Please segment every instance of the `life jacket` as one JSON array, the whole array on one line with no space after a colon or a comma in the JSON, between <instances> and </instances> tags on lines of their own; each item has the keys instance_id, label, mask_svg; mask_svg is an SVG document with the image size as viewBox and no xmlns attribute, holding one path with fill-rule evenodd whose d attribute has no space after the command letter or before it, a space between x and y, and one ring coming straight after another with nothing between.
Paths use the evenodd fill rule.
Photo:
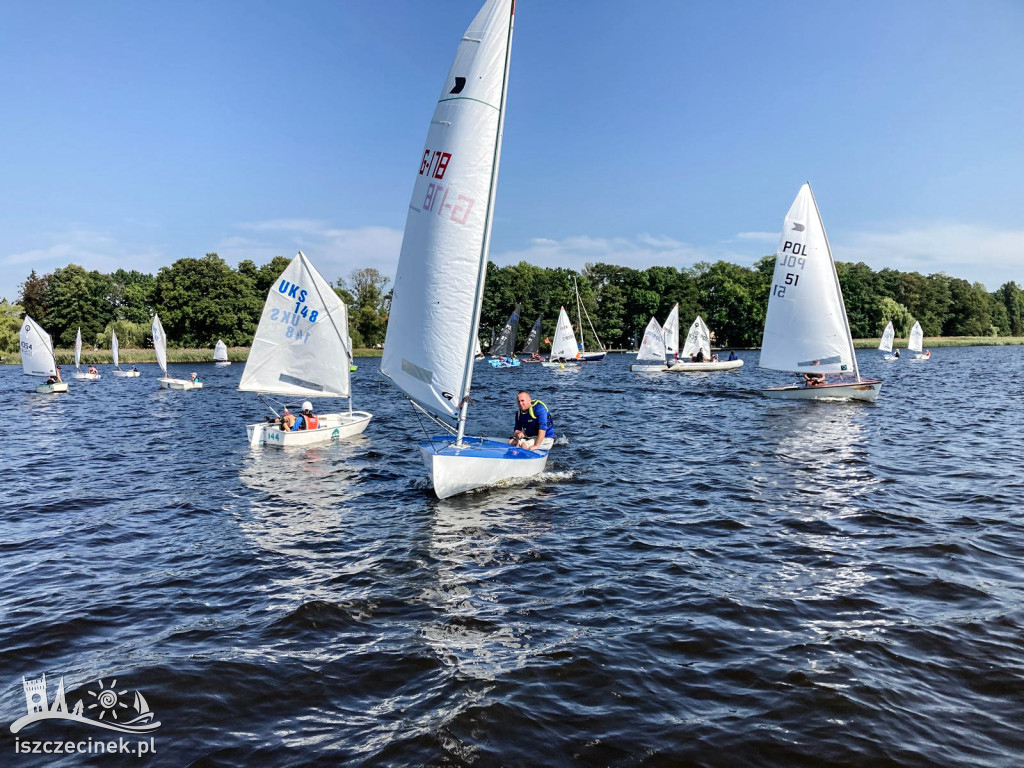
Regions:
<instances>
[{"instance_id":1,"label":"life jacket","mask_svg":"<svg viewBox=\"0 0 1024 768\"><path fill-rule=\"evenodd\" d=\"M535 405L543 405L548 414L548 423L549 429L546 430L546 437L555 437L555 429L553 419L550 410L543 401L537 400L533 400L528 411L524 413L517 408L516 415L516 424L523 432L532 437L537 435L540 428L539 419L535 411Z\"/></svg>"},{"instance_id":2,"label":"life jacket","mask_svg":"<svg viewBox=\"0 0 1024 768\"><path fill-rule=\"evenodd\" d=\"M299 428L310 430L318 428L319 420L315 415L309 415L303 414L302 417L304 421L304 426Z\"/></svg>"}]
</instances>

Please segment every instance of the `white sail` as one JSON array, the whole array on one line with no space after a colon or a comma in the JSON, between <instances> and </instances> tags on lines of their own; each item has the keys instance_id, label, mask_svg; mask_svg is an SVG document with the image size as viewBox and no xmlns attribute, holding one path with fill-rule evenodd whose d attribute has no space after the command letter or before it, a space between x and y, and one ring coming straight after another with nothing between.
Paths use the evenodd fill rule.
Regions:
<instances>
[{"instance_id":1,"label":"white sail","mask_svg":"<svg viewBox=\"0 0 1024 768\"><path fill-rule=\"evenodd\" d=\"M887 352L892 352L893 348L894 334L894 327L892 322L890 321L885 328L881 337L878 349Z\"/></svg>"},{"instance_id":2,"label":"white sail","mask_svg":"<svg viewBox=\"0 0 1024 768\"><path fill-rule=\"evenodd\" d=\"M39 326L30 316L26 315L20 330L20 349L24 374L35 376L54 376L56 372L53 348L51 339L48 333Z\"/></svg>"},{"instance_id":3,"label":"white sail","mask_svg":"<svg viewBox=\"0 0 1024 768\"><path fill-rule=\"evenodd\" d=\"M112 331L111 344L112 359L115 367L119 368L119 344L116 336L116 332Z\"/></svg>"},{"instance_id":4,"label":"white sail","mask_svg":"<svg viewBox=\"0 0 1024 768\"><path fill-rule=\"evenodd\" d=\"M560 311L550 355L552 362L560 359L571 360L580 357L580 350L569 317L563 306Z\"/></svg>"},{"instance_id":5,"label":"white sail","mask_svg":"<svg viewBox=\"0 0 1024 768\"><path fill-rule=\"evenodd\" d=\"M74 359L76 370L80 369L80 361L82 345L82 339L80 326L77 331L74 349Z\"/></svg>"},{"instance_id":6,"label":"white sail","mask_svg":"<svg viewBox=\"0 0 1024 768\"><path fill-rule=\"evenodd\" d=\"M238 388L242 390L300 397L348 397L350 393L350 356L346 307L333 289L300 251L269 290L262 314Z\"/></svg>"},{"instance_id":7,"label":"white sail","mask_svg":"<svg viewBox=\"0 0 1024 768\"><path fill-rule=\"evenodd\" d=\"M475 344L475 351L474 353L475 357L482 357L483 355L481 345L478 337L474 336Z\"/></svg>"},{"instance_id":8,"label":"white sail","mask_svg":"<svg viewBox=\"0 0 1024 768\"><path fill-rule=\"evenodd\" d=\"M710 339L710 331L700 316L698 315L690 327L685 343L681 352L681 356L685 359L697 354L699 351L703 351L703 359L709 362L711 358Z\"/></svg>"},{"instance_id":9,"label":"white sail","mask_svg":"<svg viewBox=\"0 0 1024 768\"><path fill-rule=\"evenodd\" d=\"M804 183L786 216L779 246L767 310L760 360L761 367L784 371L832 374L852 372L859 375L837 274L820 215L809 185Z\"/></svg>"},{"instance_id":10,"label":"white sail","mask_svg":"<svg viewBox=\"0 0 1024 768\"><path fill-rule=\"evenodd\" d=\"M228 361L227 348L222 340L218 340L215 346L213 357L214 361Z\"/></svg>"},{"instance_id":11,"label":"white sail","mask_svg":"<svg viewBox=\"0 0 1024 768\"><path fill-rule=\"evenodd\" d=\"M154 314L151 327L154 349L158 363L165 377L167 376L166 337L164 330L157 314Z\"/></svg>"},{"instance_id":12,"label":"white sail","mask_svg":"<svg viewBox=\"0 0 1024 768\"><path fill-rule=\"evenodd\" d=\"M922 352L923 346L923 331L919 322L915 321L913 326L909 335L908 344L907 348L911 351L919 353Z\"/></svg>"},{"instance_id":13,"label":"white sail","mask_svg":"<svg viewBox=\"0 0 1024 768\"><path fill-rule=\"evenodd\" d=\"M637 363L648 362L664 364L666 352L666 345L662 327L654 317L652 317L645 331L641 345L636 358Z\"/></svg>"},{"instance_id":14,"label":"white sail","mask_svg":"<svg viewBox=\"0 0 1024 768\"><path fill-rule=\"evenodd\" d=\"M679 352L679 309L677 303L671 311L662 328L664 340L665 354L675 357Z\"/></svg>"},{"instance_id":15,"label":"white sail","mask_svg":"<svg viewBox=\"0 0 1024 768\"><path fill-rule=\"evenodd\" d=\"M431 121L412 195L394 288L381 369L410 399L439 417L455 418L471 386L474 340L477 335L497 176L514 0L488 0L464 34Z\"/></svg>"}]
</instances>

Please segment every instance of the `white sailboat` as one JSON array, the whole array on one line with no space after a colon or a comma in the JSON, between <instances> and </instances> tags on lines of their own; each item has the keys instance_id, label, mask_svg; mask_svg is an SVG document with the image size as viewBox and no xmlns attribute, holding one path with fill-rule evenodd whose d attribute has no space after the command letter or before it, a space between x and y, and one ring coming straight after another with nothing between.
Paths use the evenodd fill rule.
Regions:
<instances>
[{"instance_id":1,"label":"white sailboat","mask_svg":"<svg viewBox=\"0 0 1024 768\"><path fill-rule=\"evenodd\" d=\"M598 336L591 320L582 303L577 281L574 276L573 281L577 304L578 326L580 330L579 360L582 362L595 362L602 361L606 355L606 351L603 344ZM595 352L587 353L583 321L585 317L592 334L597 342L600 352Z\"/></svg>"},{"instance_id":2,"label":"white sailboat","mask_svg":"<svg viewBox=\"0 0 1024 768\"><path fill-rule=\"evenodd\" d=\"M630 365L630 372L662 372L668 369L665 364L666 350L663 328L653 316L645 330L643 339L634 364Z\"/></svg>"},{"instance_id":3,"label":"white sailboat","mask_svg":"<svg viewBox=\"0 0 1024 768\"><path fill-rule=\"evenodd\" d=\"M111 340L111 347L113 363L115 367L113 373L114 377L137 377L140 375L138 370L134 367L130 370L124 370L120 368L119 361L119 343L116 336L116 332L112 331Z\"/></svg>"},{"instance_id":4,"label":"white sailboat","mask_svg":"<svg viewBox=\"0 0 1024 768\"><path fill-rule=\"evenodd\" d=\"M895 334L893 323L890 320L883 331L878 348L880 350L886 353L882 358L884 362L894 362L899 360L899 355L898 350L894 355L893 350L893 346Z\"/></svg>"},{"instance_id":5,"label":"white sailboat","mask_svg":"<svg viewBox=\"0 0 1024 768\"><path fill-rule=\"evenodd\" d=\"M417 443L437 497L443 498L510 479L533 476L543 471L549 454L510 446L501 438L466 437L475 343L478 332L498 173L515 0L487 0L462 38L431 121L407 217L380 371L420 409L453 434L430 437Z\"/></svg>"},{"instance_id":6,"label":"white sailboat","mask_svg":"<svg viewBox=\"0 0 1024 768\"><path fill-rule=\"evenodd\" d=\"M678 359L680 351L679 342L679 307L677 302L670 312L662 328L665 346L665 353L670 362Z\"/></svg>"},{"instance_id":7,"label":"white sailboat","mask_svg":"<svg viewBox=\"0 0 1024 768\"><path fill-rule=\"evenodd\" d=\"M919 322L915 321L913 326L909 335L907 349L914 353L910 358L912 362L917 362L929 360L931 356L930 350L926 352L922 352L923 346L923 331Z\"/></svg>"},{"instance_id":8,"label":"white sailboat","mask_svg":"<svg viewBox=\"0 0 1024 768\"><path fill-rule=\"evenodd\" d=\"M551 350L548 361L541 363L545 367L562 369L578 367L581 354L570 319L564 307L561 307L556 327Z\"/></svg>"},{"instance_id":9,"label":"white sailboat","mask_svg":"<svg viewBox=\"0 0 1024 768\"><path fill-rule=\"evenodd\" d=\"M215 346L213 357L216 366L227 366L231 364L228 358L227 348L224 342L219 339Z\"/></svg>"},{"instance_id":10,"label":"white sailboat","mask_svg":"<svg viewBox=\"0 0 1024 768\"><path fill-rule=\"evenodd\" d=\"M698 315L689 330L679 359L668 369L673 372L702 372L726 370L740 368L743 364L743 359L725 360L718 360L712 355L710 343L710 332L702 317ZM700 360L693 360L696 356Z\"/></svg>"},{"instance_id":11,"label":"white sailboat","mask_svg":"<svg viewBox=\"0 0 1024 768\"><path fill-rule=\"evenodd\" d=\"M349 399L349 410L344 412L317 414L317 428L287 431L265 422L246 425L249 444L285 447L303 446L362 434L372 417L369 412L352 410L350 382L351 344L348 340L347 310L343 302L303 253L299 252L270 289L239 385L239 390L299 399L329 397Z\"/></svg>"},{"instance_id":12,"label":"white sailboat","mask_svg":"<svg viewBox=\"0 0 1024 768\"><path fill-rule=\"evenodd\" d=\"M158 315L154 313L151 329L155 354L163 375L158 381L161 388L179 390L201 389L203 385L198 380L194 373L189 379L177 379L169 376L167 367L166 344L166 336Z\"/></svg>"},{"instance_id":13,"label":"white sailboat","mask_svg":"<svg viewBox=\"0 0 1024 768\"><path fill-rule=\"evenodd\" d=\"M45 394L64 393L68 392L68 383L63 381L55 381L59 376L54 354L51 337L27 314L20 329L20 349L24 375L49 377L47 382L34 388L37 393Z\"/></svg>"},{"instance_id":14,"label":"white sailboat","mask_svg":"<svg viewBox=\"0 0 1024 768\"><path fill-rule=\"evenodd\" d=\"M815 382L762 390L766 397L793 399L827 399L836 398L875 401L881 386L880 381L861 378L838 277L821 218L809 184L804 184L786 216L778 251L767 311L760 360L760 367L804 374L806 379ZM827 375L842 377L837 381L828 381Z\"/></svg>"},{"instance_id":15,"label":"white sailboat","mask_svg":"<svg viewBox=\"0 0 1024 768\"><path fill-rule=\"evenodd\" d=\"M92 370L86 371L81 371L80 364L82 345L82 339L80 326L77 331L74 349L74 355L76 371L74 375L74 379L85 380L96 380L101 378L101 374Z\"/></svg>"}]
</instances>

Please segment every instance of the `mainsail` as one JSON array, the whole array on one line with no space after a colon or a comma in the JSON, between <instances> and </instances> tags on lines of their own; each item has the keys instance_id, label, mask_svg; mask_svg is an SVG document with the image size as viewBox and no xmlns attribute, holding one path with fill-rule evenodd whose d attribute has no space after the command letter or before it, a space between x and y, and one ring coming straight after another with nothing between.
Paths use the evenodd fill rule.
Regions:
<instances>
[{"instance_id":1,"label":"mainsail","mask_svg":"<svg viewBox=\"0 0 1024 768\"><path fill-rule=\"evenodd\" d=\"M80 326L77 331L74 349L74 359L76 370L80 368L80 361L82 346L82 339Z\"/></svg>"},{"instance_id":2,"label":"mainsail","mask_svg":"<svg viewBox=\"0 0 1024 768\"><path fill-rule=\"evenodd\" d=\"M539 353L541 330L542 316L538 316L529 334L521 353L525 355L531 355Z\"/></svg>"},{"instance_id":3,"label":"mainsail","mask_svg":"<svg viewBox=\"0 0 1024 768\"><path fill-rule=\"evenodd\" d=\"M116 332L112 331L111 342L111 349L114 367L119 369L119 344L116 336Z\"/></svg>"},{"instance_id":4,"label":"mainsail","mask_svg":"<svg viewBox=\"0 0 1024 768\"><path fill-rule=\"evenodd\" d=\"M666 346L662 328L656 318L652 317L645 331L641 345L636 359L638 363L646 362L665 364Z\"/></svg>"},{"instance_id":5,"label":"mainsail","mask_svg":"<svg viewBox=\"0 0 1024 768\"><path fill-rule=\"evenodd\" d=\"M919 322L915 321L913 326L909 335L907 348L911 351L921 353L923 348L923 331Z\"/></svg>"},{"instance_id":6,"label":"mainsail","mask_svg":"<svg viewBox=\"0 0 1024 768\"><path fill-rule=\"evenodd\" d=\"M514 355L515 343L518 331L520 308L518 304L507 321L490 352L492 356L503 356L510 357Z\"/></svg>"},{"instance_id":7,"label":"mainsail","mask_svg":"<svg viewBox=\"0 0 1024 768\"><path fill-rule=\"evenodd\" d=\"M154 349L158 363L165 377L167 376L166 337L164 330L157 314L154 314L151 327Z\"/></svg>"},{"instance_id":8,"label":"mainsail","mask_svg":"<svg viewBox=\"0 0 1024 768\"><path fill-rule=\"evenodd\" d=\"M30 316L26 315L20 331L20 348L24 374L35 376L52 376L56 375L54 353L51 339L48 333L39 326Z\"/></svg>"},{"instance_id":9,"label":"mainsail","mask_svg":"<svg viewBox=\"0 0 1024 768\"><path fill-rule=\"evenodd\" d=\"M662 328L662 332L664 340L665 354L669 355L673 357L677 357L679 352L679 309L678 303L673 307Z\"/></svg>"},{"instance_id":10,"label":"mainsail","mask_svg":"<svg viewBox=\"0 0 1024 768\"><path fill-rule=\"evenodd\" d=\"M213 358L216 361L221 362L228 361L227 349L226 345L222 340L218 340L215 346Z\"/></svg>"},{"instance_id":11,"label":"mainsail","mask_svg":"<svg viewBox=\"0 0 1024 768\"><path fill-rule=\"evenodd\" d=\"M580 352L572 326L564 307L561 307L550 355L552 362L560 359L571 360L580 357Z\"/></svg>"},{"instance_id":12,"label":"mainsail","mask_svg":"<svg viewBox=\"0 0 1024 768\"><path fill-rule=\"evenodd\" d=\"M710 331L700 316L698 315L689 329L685 343L681 352L681 356L685 359L697 354L699 350L703 352L703 359L709 362L711 358L710 337Z\"/></svg>"},{"instance_id":13,"label":"mainsail","mask_svg":"<svg viewBox=\"0 0 1024 768\"><path fill-rule=\"evenodd\" d=\"M269 290L262 314L238 388L242 390L299 397L350 397L349 375L351 362L346 307L333 289L300 251Z\"/></svg>"},{"instance_id":14,"label":"mainsail","mask_svg":"<svg viewBox=\"0 0 1024 768\"><path fill-rule=\"evenodd\" d=\"M809 185L804 183L786 216L777 254L760 355L760 367L785 371L830 374L853 373L859 376L840 286L822 221Z\"/></svg>"},{"instance_id":15,"label":"mainsail","mask_svg":"<svg viewBox=\"0 0 1024 768\"><path fill-rule=\"evenodd\" d=\"M407 397L438 417L454 419L461 413L460 434L465 422L464 404L471 387L475 339L477 335L498 171L513 18L514 0L489 0L477 14L461 41L432 118L414 187L395 281L381 370Z\"/></svg>"},{"instance_id":16,"label":"mainsail","mask_svg":"<svg viewBox=\"0 0 1024 768\"><path fill-rule=\"evenodd\" d=\"M892 352L894 339L894 327L892 322L890 321L885 328L881 337L878 349L887 352Z\"/></svg>"}]
</instances>

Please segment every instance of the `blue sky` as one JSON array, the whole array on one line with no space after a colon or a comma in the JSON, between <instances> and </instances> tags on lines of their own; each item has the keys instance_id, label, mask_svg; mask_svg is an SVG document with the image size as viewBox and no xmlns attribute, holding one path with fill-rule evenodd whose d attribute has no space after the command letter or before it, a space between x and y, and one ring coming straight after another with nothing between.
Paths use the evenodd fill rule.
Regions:
<instances>
[{"instance_id":1,"label":"blue sky","mask_svg":"<svg viewBox=\"0 0 1024 768\"><path fill-rule=\"evenodd\" d=\"M782 220L802 181L811 181L837 259L979 280L992 291L1008 279L1024 284L1024 3L1007 1L721 2L574 0L519 0L491 257L497 262L582 267L585 262L678 266L723 259L747 266L775 249ZM409 199L434 103L462 33L479 7L477 0L306 0L300 3L235 1L8 3L0 34L0 295L13 300L31 268L43 273L72 262L107 272L122 266L151 272L178 259L216 251L232 264L249 257L258 263L302 249L332 281L364 265L394 274Z\"/></svg>"}]
</instances>

